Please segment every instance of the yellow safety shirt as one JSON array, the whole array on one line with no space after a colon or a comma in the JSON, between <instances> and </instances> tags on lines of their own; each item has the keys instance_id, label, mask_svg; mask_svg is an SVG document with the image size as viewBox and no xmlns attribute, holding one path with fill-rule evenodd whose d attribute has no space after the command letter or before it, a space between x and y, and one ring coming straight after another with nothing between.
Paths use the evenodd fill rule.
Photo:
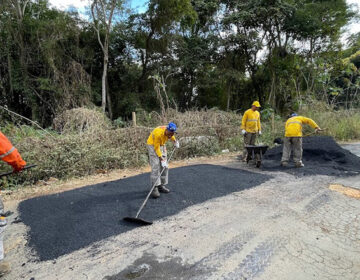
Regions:
<instances>
[{"instance_id":1,"label":"yellow safety shirt","mask_svg":"<svg viewBox=\"0 0 360 280\"><path fill-rule=\"evenodd\" d=\"M302 132L303 124L307 124L314 128L314 129L319 127L312 119L301 116L294 116L296 117L289 118L286 123L285 126L285 137L302 137Z\"/></svg>"},{"instance_id":2,"label":"yellow safety shirt","mask_svg":"<svg viewBox=\"0 0 360 280\"><path fill-rule=\"evenodd\" d=\"M149 145L153 145L156 153L159 156L157 157L161 157L162 155L160 148L160 146L164 146L165 144L169 139L165 134L166 126L159 126L153 130L147 140L147 144ZM176 139L173 135L170 139L173 141L176 141Z\"/></svg>"},{"instance_id":3,"label":"yellow safety shirt","mask_svg":"<svg viewBox=\"0 0 360 280\"><path fill-rule=\"evenodd\" d=\"M242 129L246 130L246 132L251 133L256 133L261 130L260 117L260 113L257 111L253 111L252 109L248 109L244 114L242 119L242 123L241 128Z\"/></svg>"}]
</instances>

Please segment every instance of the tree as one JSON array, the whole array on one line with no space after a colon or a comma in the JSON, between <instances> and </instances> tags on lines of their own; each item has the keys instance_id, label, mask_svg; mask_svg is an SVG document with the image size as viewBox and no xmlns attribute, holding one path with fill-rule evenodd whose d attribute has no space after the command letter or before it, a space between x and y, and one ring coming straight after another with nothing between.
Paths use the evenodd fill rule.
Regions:
<instances>
[{"instance_id":1,"label":"tree","mask_svg":"<svg viewBox=\"0 0 360 280\"><path fill-rule=\"evenodd\" d=\"M91 12L98 40L99 43L103 52L103 64L102 87L102 99L101 106L104 113L106 109L106 104L108 101L108 107L110 118L112 118L112 112L110 94L107 93L107 76L109 57L110 31L111 32L112 25L114 13L116 9L121 9L123 2L122 0L93 0L91 6ZM103 39L100 37L103 35Z\"/></svg>"}]
</instances>

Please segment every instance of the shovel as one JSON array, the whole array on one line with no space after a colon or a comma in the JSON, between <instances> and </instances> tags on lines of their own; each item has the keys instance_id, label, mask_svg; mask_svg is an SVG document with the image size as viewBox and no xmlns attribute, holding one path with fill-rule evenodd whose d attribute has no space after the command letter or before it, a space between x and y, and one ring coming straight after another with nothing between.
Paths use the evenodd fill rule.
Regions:
<instances>
[{"instance_id":1,"label":"shovel","mask_svg":"<svg viewBox=\"0 0 360 280\"><path fill-rule=\"evenodd\" d=\"M322 130L318 132L314 131L310 133L303 135L302 138L308 137L314 135L314 134L318 134L327 130L327 128L326 128L322 129ZM274 139L273 143L278 144L283 144L283 139L281 138L277 138L275 139Z\"/></svg>"},{"instance_id":2,"label":"shovel","mask_svg":"<svg viewBox=\"0 0 360 280\"><path fill-rule=\"evenodd\" d=\"M123 220L141 225L150 225L154 222L149 221L139 218L139 216L141 212L145 206L151 194L155 187L155 185L157 181L161 176L165 168L163 168L160 174L150 190L147 196L142 204L139 209L135 217L124 217ZM172 151L168 160L168 164L169 163L174 152L176 148L174 146L174 148Z\"/></svg>"}]
</instances>

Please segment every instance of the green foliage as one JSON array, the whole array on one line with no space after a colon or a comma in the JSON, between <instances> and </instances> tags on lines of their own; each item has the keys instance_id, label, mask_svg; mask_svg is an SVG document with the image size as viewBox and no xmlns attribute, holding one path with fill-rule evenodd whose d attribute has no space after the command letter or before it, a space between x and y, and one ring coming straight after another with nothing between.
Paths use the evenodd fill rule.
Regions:
<instances>
[{"instance_id":1,"label":"green foliage","mask_svg":"<svg viewBox=\"0 0 360 280\"><path fill-rule=\"evenodd\" d=\"M253 100L258 100L277 114L285 114L289 111L301 109L303 103L310 99L324 100L339 107L354 108L359 106L359 74L360 58L356 54L359 49L359 34L354 34L349 40L349 47L344 51L339 40L341 28L356 16L344 0L273 0L269 1L239 0L150 0L144 13L133 14L127 11L115 17L109 32L109 56L106 86L109 114L113 121L121 117L124 123L117 123L122 127L130 120L132 112L140 110L160 112L161 105L154 89L153 80L147 80L149 76L165 77L162 83L170 102L168 107L183 111L195 108L217 108L228 111L245 110ZM1 103L18 113L38 122L44 127L50 126L54 118L69 109L101 105L103 61L103 53L98 40L106 42L107 32L104 23L100 24L98 35L93 25L85 21L74 11L65 12L50 8L47 1L19 1L22 13L7 1L2 1L0 7L0 83ZM97 10L99 17L95 23L102 22L101 11ZM120 6L124 1L116 1Z\"/></svg>"},{"instance_id":2,"label":"green foliage","mask_svg":"<svg viewBox=\"0 0 360 280\"><path fill-rule=\"evenodd\" d=\"M120 117L116 119L113 121L113 125L114 124L116 128L122 128L126 126L128 124Z\"/></svg>"}]
</instances>

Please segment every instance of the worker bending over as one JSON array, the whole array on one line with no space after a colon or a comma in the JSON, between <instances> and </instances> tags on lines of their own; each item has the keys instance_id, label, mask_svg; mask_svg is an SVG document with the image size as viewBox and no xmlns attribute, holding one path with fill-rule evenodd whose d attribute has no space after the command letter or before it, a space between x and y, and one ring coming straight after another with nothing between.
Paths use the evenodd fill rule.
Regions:
<instances>
[{"instance_id":1,"label":"worker bending over","mask_svg":"<svg viewBox=\"0 0 360 280\"><path fill-rule=\"evenodd\" d=\"M22 170L26 166L26 162L22 159L17 149L15 148L4 134L0 132L0 157L3 161L12 166L14 172L18 172ZM7 224L6 218L4 215L4 205L0 196L0 278L10 272L10 264L4 261L4 248L3 243L4 231Z\"/></svg>"},{"instance_id":2,"label":"worker bending over","mask_svg":"<svg viewBox=\"0 0 360 280\"><path fill-rule=\"evenodd\" d=\"M289 116L287 121L285 125L285 137L283 145L283 152L281 162L281 166L287 166L292 152L293 150L293 158L296 167L303 167L304 165L302 161L302 156L303 152L302 145L302 132L303 124L307 124L316 130L314 132L323 131L312 119L297 115L296 113L289 114Z\"/></svg>"},{"instance_id":3,"label":"worker bending over","mask_svg":"<svg viewBox=\"0 0 360 280\"><path fill-rule=\"evenodd\" d=\"M261 135L261 128L259 108L261 107L259 102L255 100L252 104L252 107L245 112L242 119L242 126L241 124L242 133L244 136L244 148L242 160L246 162L247 155L247 151L246 146L249 145L255 145L255 142L257 134Z\"/></svg>"},{"instance_id":4,"label":"worker bending over","mask_svg":"<svg viewBox=\"0 0 360 280\"><path fill-rule=\"evenodd\" d=\"M179 148L179 143L176 139L174 135L176 131L177 127L174 123L170 122L167 126L160 126L154 129L151 133L147 140L147 145L149 156L149 160L151 167L151 185L154 186L155 185L154 189L151 194L152 198L156 198L160 197L160 192L165 193L169 193L170 191L168 187L168 167L166 146L165 145L168 140L171 139L175 145L176 148Z\"/></svg>"}]
</instances>

